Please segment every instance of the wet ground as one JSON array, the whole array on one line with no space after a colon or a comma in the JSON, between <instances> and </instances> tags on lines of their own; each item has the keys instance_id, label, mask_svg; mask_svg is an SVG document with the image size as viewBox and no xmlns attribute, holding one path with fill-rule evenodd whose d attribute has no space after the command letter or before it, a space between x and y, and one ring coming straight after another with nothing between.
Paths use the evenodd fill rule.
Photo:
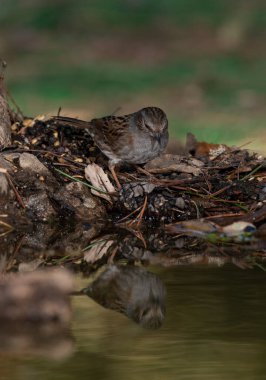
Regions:
<instances>
[{"instance_id":1,"label":"wet ground","mask_svg":"<svg viewBox=\"0 0 266 380\"><path fill-rule=\"evenodd\" d=\"M174 379L232 379L239 378L250 380L264 379L266 370L265 357L266 337L265 322L266 310L265 305L266 283L265 272L259 268L247 269L243 270L231 264L220 267L215 264L211 265L182 266L165 268L157 266L147 267L146 270L152 272L162 281L166 291L166 310L165 319L160 329L154 330L144 329L123 314L104 308L90 298L72 296L74 319L68 331L50 334L24 333L5 339L1 338L1 347L0 366L1 380L38 379L58 379L67 380L81 378L106 379L140 379L144 378L159 379L163 378ZM88 280L77 274L77 288L83 288L88 285Z\"/></svg>"}]
</instances>

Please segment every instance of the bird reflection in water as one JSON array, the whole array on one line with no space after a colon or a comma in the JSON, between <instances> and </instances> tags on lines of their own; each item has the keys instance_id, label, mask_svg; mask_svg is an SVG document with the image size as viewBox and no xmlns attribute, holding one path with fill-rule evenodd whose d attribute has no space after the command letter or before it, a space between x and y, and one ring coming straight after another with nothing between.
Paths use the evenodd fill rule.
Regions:
<instances>
[{"instance_id":1,"label":"bird reflection in water","mask_svg":"<svg viewBox=\"0 0 266 380\"><path fill-rule=\"evenodd\" d=\"M157 275L147 271L143 268L129 265L125 266L109 265L90 286L80 291L78 294L85 294L104 307L122 313L143 327L149 329L157 329L162 325L165 315L165 299L166 293L165 286Z\"/></svg>"}]
</instances>

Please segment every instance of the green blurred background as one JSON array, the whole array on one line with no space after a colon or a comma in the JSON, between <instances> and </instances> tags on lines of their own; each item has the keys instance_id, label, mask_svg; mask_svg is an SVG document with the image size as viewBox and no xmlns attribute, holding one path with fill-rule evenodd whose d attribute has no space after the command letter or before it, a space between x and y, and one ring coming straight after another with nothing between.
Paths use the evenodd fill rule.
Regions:
<instances>
[{"instance_id":1,"label":"green blurred background","mask_svg":"<svg viewBox=\"0 0 266 380\"><path fill-rule=\"evenodd\" d=\"M144 106L155 105L162 107L169 116L172 136L184 140L187 131L195 133L199 140L240 145L252 141L247 147L266 153L266 4L264 0L78 0L0 0L0 57L6 60L8 64L6 76L8 87L26 115L54 114L61 105L64 114L88 118L110 114L118 108L121 114L134 111Z\"/></svg>"}]
</instances>

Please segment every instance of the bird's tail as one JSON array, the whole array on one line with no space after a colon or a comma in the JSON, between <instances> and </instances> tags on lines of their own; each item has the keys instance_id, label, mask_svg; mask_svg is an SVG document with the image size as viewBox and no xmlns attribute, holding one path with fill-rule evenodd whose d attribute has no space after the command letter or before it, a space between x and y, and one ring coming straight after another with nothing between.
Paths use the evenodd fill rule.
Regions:
<instances>
[{"instance_id":1,"label":"bird's tail","mask_svg":"<svg viewBox=\"0 0 266 380\"><path fill-rule=\"evenodd\" d=\"M65 124L76 127L81 128L90 128L91 124L90 122L73 118L62 116L54 116L50 118L50 120L59 124Z\"/></svg>"}]
</instances>

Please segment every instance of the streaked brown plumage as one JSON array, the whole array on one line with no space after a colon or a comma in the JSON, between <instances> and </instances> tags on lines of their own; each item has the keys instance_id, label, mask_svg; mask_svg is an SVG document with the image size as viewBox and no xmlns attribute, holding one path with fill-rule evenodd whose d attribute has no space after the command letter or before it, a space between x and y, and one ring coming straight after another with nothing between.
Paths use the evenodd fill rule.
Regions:
<instances>
[{"instance_id":1,"label":"streaked brown plumage","mask_svg":"<svg viewBox=\"0 0 266 380\"><path fill-rule=\"evenodd\" d=\"M119 188L120 185L114 170L114 167L118 164L128 163L129 164L143 164L155 158L163 152L168 142L168 123L166 115L160 108L154 107L146 107L134 113L122 116L109 116L89 121L85 121L62 116L56 116L51 119L57 122L68 124L73 126L87 129L94 140L95 143L100 149L109 159L109 167Z\"/></svg>"}]
</instances>

